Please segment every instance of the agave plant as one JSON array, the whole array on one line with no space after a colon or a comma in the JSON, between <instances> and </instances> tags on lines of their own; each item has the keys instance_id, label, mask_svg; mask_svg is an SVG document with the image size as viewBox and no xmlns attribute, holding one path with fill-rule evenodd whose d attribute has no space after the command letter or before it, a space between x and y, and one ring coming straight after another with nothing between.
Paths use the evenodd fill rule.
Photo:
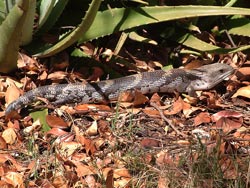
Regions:
<instances>
[{"instance_id":1,"label":"agave plant","mask_svg":"<svg viewBox=\"0 0 250 188\"><path fill-rule=\"evenodd\" d=\"M69 0L17 0L17 2L0 0L0 31L1 35L0 40L0 72L8 73L16 68L17 57L20 46L32 46L33 50L32 55L39 57L46 57L51 56L65 49L75 43L82 43L121 31L125 31L129 29L133 32L139 27L157 23L186 18L190 18L204 16L235 15L250 15L249 9L241 8L214 6L147 6L147 3L139 2L144 6L136 7L108 8L102 11L100 9L101 0L92 0L87 11L82 15L84 15L80 24L76 26L69 32L61 36L59 40L55 44L51 45L41 43L40 47L36 47L32 45L34 35L42 35L49 30L55 23L65 9ZM204 51L220 53L230 53L250 48L246 46L230 49L224 49L204 42L187 32L173 37L175 41L185 45L197 51ZM242 17L240 21L244 21L244 25L233 25L233 21L236 22L232 18L228 19L232 27L228 29L232 34L250 36L250 32L249 19ZM34 20L37 9L39 18L36 23L37 27L34 30Z\"/></svg>"}]
</instances>

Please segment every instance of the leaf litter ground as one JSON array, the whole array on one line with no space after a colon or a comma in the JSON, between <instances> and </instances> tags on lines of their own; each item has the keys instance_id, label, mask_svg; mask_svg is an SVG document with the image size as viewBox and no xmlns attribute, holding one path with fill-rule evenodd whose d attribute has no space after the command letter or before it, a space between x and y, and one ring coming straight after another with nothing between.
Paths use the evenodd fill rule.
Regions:
<instances>
[{"instance_id":1,"label":"leaf litter ground","mask_svg":"<svg viewBox=\"0 0 250 188\"><path fill-rule=\"evenodd\" d=\"M185 95L169 94L145 96L137 92L131 98L130 93L124 93L119 97L120 102L109 104L79 104L75 106L66 104L59 107L46 108L35 113L29 113L26 107L16 119L8 120L4 118L4 112L1 112L0 157L0 186L39 187L159 187L183 187L183 185L192 185L196 187L219 187L236 184L241 185L249 185L249 119L249 90L250 61L246 59L243 66L240 57L236 55L232 56L220 56L221 61L225 61L239 71L228 81L226 86L221 84L213 90L198 93L198 98L192 98ZM25 91L40 85L70 81L79 81L83 79L98 81L108 67L95 67L92 75L85 75L89 72L87 66L68 72L63 71L69 64L68 53L64 52L58 56L52 58L52 68L48 69L46 61L41 64L22 53L18 64L21 71L16 75L18 79L9 77L2 77L1 82L3 104L12 101ZM120 65L111 68L117 72L123 74L140 70L151 70L161 66L161 62L153 61L150 56L148 62L130 54L129 56L135 63L126 70ZM202 61L194 60L188 65L192 68L197 66ZM41 107L41 104L34 104L32 108ZM190 57L184 56L183 62ZM45 98L42 103L48 103ZM234 63L237 58L239 63Z\"/></svg>"}]
</instances>

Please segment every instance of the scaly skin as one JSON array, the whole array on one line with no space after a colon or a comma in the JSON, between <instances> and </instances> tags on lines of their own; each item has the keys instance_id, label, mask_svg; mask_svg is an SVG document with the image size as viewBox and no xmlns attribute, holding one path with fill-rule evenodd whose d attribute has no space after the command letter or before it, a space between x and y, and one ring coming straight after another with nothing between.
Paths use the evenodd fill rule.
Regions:
<instances>
[{"instance_id":1,"label":"scaly skin","mask_svg":"<svg viewBox=\"0 0 250 188\"><path fill-rule=\"evenodd\" d=\"M225 64L215 63L216 64L206 65L196 69L191 70L175 69L168 71L159 70L152 72L146 72L116 79L84 84L80 83L51 85L39 87L27 92L16 100L9 104L5 112L6 115L12 111L22 108L26 105L38 100L38 97L47 99L55 105L66 103L90 103L111 100L109 101L116 100L121 92L132 90L137 90L144 94L159 92L172 92L177 91L192 94L197 90L207 90L212 88L219 83L232 74L235 70L230 66Z\"/></svg>"}]
</instances>

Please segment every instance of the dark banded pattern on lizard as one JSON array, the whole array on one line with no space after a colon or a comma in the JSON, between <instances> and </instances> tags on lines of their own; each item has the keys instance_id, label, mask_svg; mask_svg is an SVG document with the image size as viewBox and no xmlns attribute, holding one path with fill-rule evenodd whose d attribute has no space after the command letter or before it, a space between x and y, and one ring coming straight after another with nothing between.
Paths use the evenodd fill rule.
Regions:
<instances>
[{"instance_id":1,"label":"dark banded pattern on lizard","mask_svg":"<svg viewBox=\"0 0 250 188\"><path fill-rule=\"evenodd\" d=\"M58 105L66 103L90 103L111 100L109 101L117 100L121 92L132 90L137 90L144 94L159 92L172 92L176 91L181 92L185 92L191 94L197 90L206 90L210 89L232 74L234 70L231 66L219 63L214 63L216 64L207 65L191 70L177 69L173 69L169 71L158 70L153 72L146 72L116 79L84 84L83 83L65 84L52 85L39 87L27 92L16 100L9 104L5 112L6 115L12 111L22 108L26 105L38 100L39 97L47 99L55 105Z\"/></svg>"}]
</instances>

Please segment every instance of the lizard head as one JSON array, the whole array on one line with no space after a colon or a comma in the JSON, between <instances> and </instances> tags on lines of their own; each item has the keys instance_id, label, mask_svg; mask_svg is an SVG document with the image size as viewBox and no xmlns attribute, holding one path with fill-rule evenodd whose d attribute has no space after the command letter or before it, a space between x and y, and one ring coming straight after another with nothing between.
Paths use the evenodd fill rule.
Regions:
<instances>
[{"instance_id":1,"label":"lizard head","mask_svg":"<svg viewBox=\"0 0 250 188\"><path fill-rule=\"evenodd\" d=\"M233 74L234 70L231 66L224 64L219 63L215 63L215 64L206 65L195 69L189 70L187 72L192 75L194 76L190 84L187 89L189 93L197 90L207 90L212 88Z\"/></svg>"}]
</instances>

